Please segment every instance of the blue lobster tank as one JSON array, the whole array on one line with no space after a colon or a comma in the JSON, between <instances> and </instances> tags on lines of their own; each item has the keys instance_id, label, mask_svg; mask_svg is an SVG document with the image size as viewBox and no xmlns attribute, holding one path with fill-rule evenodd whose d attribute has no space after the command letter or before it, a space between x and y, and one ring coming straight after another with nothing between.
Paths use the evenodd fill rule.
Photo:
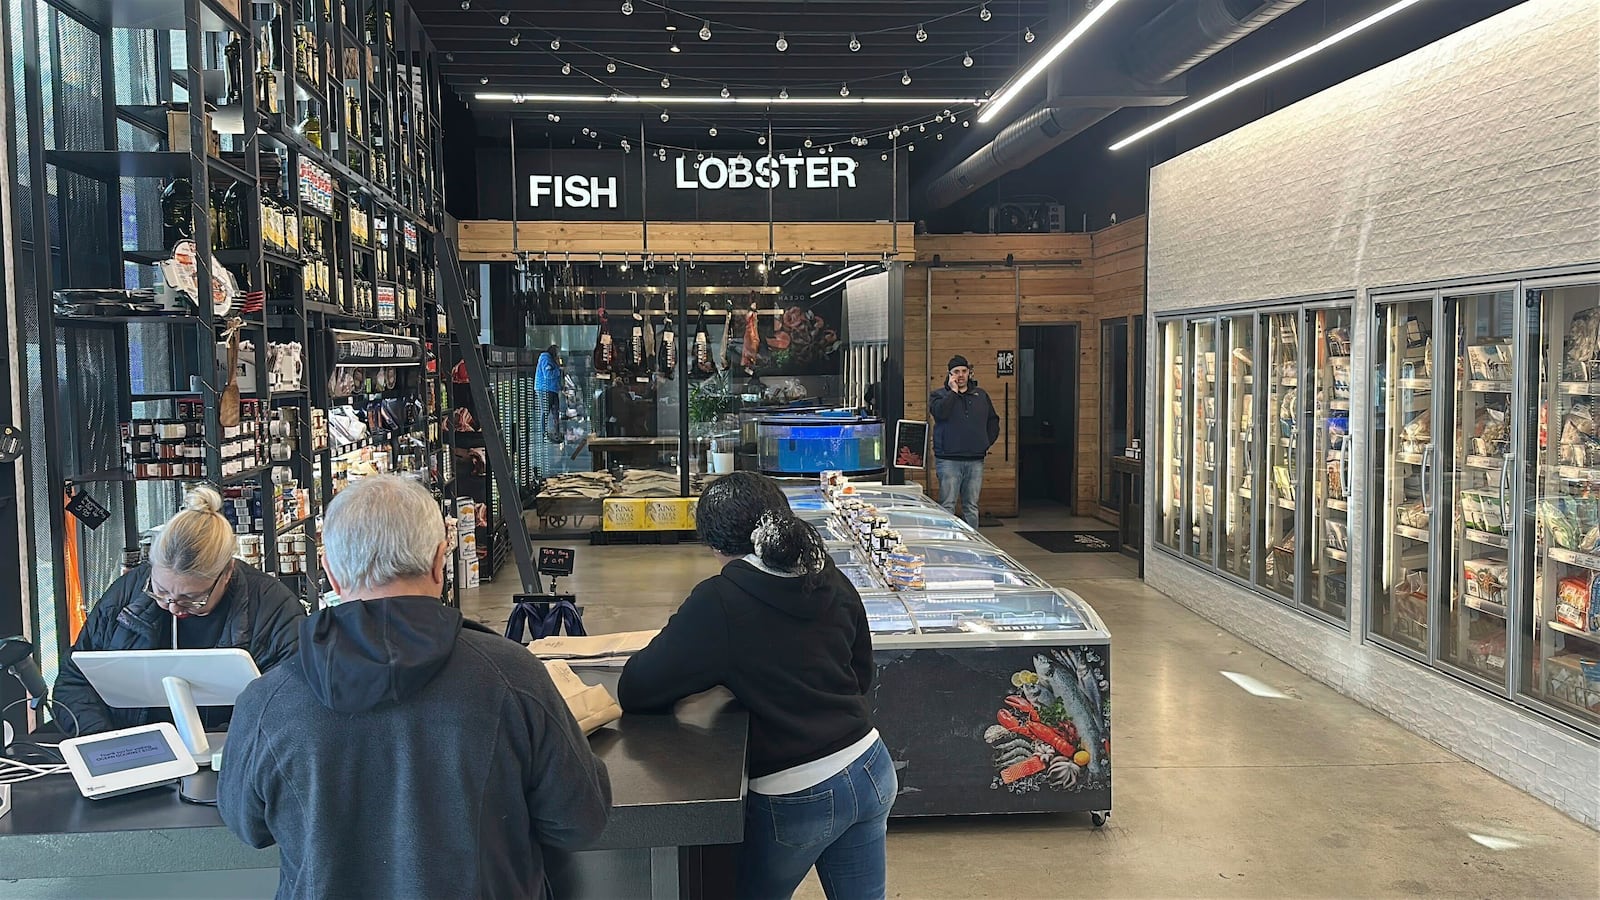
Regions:
<instances>
[{"instance_id":1,"label":"blue lobster tank","mask_svg":"<svg viewBox=\"0 0 1600 900\"><path fill-rule=\"evenodd\" d=\"M823 411L800 414L776 414L762 417L757 424L757 453L760 470L765 474L779 476L814 476L825 471L836 470L856 475L880 472L884 470L884 424L880 419L861 417L848 410Z\"/></svg>"}]
</instances>

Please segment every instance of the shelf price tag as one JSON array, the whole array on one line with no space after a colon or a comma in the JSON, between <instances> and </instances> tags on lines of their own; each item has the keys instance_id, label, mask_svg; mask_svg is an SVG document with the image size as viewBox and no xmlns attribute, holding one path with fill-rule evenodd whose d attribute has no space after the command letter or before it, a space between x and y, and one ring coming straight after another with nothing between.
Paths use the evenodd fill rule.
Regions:
<instances>
[{"instance_id":1,"label":"shelf price tag","mask_svg":"<svg viewBox=\"0 0 1600 900\"><path fill-rule=\"evenodd\" d=\"M96 530L109 520L110 512L101 504L85 491L80 490L71 497L66 505L66 510L92 530Z\"/></svg>"}]
</instances>

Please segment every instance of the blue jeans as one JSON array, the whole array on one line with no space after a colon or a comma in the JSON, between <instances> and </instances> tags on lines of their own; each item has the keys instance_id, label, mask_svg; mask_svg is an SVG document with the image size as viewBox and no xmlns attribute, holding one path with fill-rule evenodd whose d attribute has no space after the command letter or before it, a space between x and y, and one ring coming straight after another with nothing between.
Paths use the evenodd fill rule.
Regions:
<instances>
[{"instance_id":1,"label":"blue jeans","mask_svg":"<svg viewBox=\"0 0 1600 900\"><path fill-rule=\"evenodd\" d=\"M961 504L961 516L975 529L979 527L979 499L982 486L984 467L984 460L956 460L936 459L936 473L938 478L941 506L952 514L956 513L958 499Z\"/></svg>"},{"instance_id":2,"label":"blue jeans","mask_svg":"<svg viewBox=\"0 0 1600 900\"><path fill-rule=\"evenodd\" d=\"M747 796L744 841L739 860L737 896L743 900L772 900L790 897L814 865L828 900L881 900L886 897L886 823L899 786L891 757L880 739L857 760L826 781L792 794L773 796L751 793Z\"/></svg>"}]
</instances>

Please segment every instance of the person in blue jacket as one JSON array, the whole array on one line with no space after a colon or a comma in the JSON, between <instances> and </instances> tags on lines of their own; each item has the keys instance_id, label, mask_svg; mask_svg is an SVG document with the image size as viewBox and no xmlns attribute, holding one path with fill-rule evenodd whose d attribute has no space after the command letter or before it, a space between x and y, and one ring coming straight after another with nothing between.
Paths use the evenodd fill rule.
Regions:
<instances>
[{"instance_id":1,"label":"person in blue jacket","mask_svg":"<svg viewBox=\"0 0 1600 900\"><path fill-rule=\"evenodd\" d=\"M550 443L562 443L564 439L561 428L560 397L562 378L558 345L552 344L540 355L535 374L535 389L539 393L541 408L545 416L544 431Z\"/></svg>"},{"instance_id":2,"label":"person in blue jacket","mask_svg":"<svg viewBox=\"0 0 1600 900\"><path fill-rule=\"evenodd\" d=\"M956 354L949 362L946 384L929 396L929 410L934 422L934 449L941 505L954 515L959 501L963 518L975 529L979 526L979 503L986 454L999 437L999 417L988 394L978 386L965 357Z\"/></svg>"}]
</instances>

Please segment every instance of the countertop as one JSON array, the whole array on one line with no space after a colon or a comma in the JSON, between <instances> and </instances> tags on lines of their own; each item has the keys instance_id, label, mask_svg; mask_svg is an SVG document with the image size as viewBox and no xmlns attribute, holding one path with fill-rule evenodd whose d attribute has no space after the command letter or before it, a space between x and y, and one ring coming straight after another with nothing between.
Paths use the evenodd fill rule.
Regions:
<instances>
[{"instance_id":1,"label":"countertop","mask_svg":"<svg viewBox=\"0 0 1600 900\"><path fill-rule=\"evenodd\" d=\"M614 806L606 830L592 849L618 849L735 843L742 839L748 715L720 688L683 701L672 714L628 715L591 735L591 746L607 767L612 784ZM8 879L269 868L277 866L277 848L260 851L247 847L227 832L214 808L180 802L175 786L97 801L83 799L71 777L62 774L14 786L12 811L0 819L0 873ZM587 683L604 685L615 695L620 670L578 670Z\"/></svg>"}]
</instances>

